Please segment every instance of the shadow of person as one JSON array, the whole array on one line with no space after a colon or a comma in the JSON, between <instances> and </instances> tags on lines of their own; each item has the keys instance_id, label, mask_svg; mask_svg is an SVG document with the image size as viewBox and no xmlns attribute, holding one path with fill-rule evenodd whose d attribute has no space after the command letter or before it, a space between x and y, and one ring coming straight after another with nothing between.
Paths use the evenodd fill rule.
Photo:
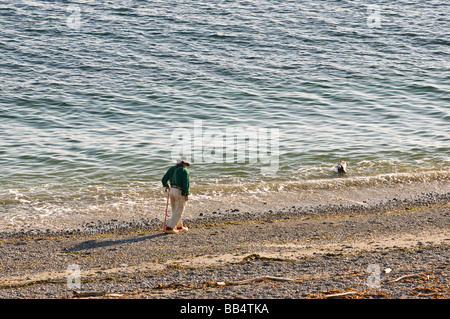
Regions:
<instances>
[{"instance_id":1,"label":"shadow of person","mask_svg":"<svg viewBox=\"0 0 450 319\"><path fill-rule=\"evenodd\" d=\"M130 243L134 243L147 240L151 240L160 237L169 235L165 233L159 233L153 235L142 237L137 237L125 239L100 241L98 240L90 240L80 243L72 248L66 249L65 252L73 252L98 248L118 245Z\"/></svg>"}]
</instances>

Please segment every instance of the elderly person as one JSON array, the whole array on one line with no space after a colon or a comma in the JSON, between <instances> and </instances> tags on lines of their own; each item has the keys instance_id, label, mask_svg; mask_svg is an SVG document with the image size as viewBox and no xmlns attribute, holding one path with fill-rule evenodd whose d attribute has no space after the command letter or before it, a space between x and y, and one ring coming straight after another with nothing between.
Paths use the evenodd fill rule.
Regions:
<instances>
[{"instance_id":1,"label":"elderly person","mask_svg":"<svg viewBox=\"0 0 450 319\"><path fill-rule=\"evenodd\" d=\"M165 226L164 232L169 233L176 233L189 230L188 228L183 226L182 221L182 216L190 193L189 191L190 187L189 172L187 168L190 164L188 158L184 156L177 160L177 164L168 169L162 179L163 187L166 187L166 191L169 190L169 194L172 211L172 216ZM170 181L170 187L168 186Z\"/></svg>"}]
</instances>

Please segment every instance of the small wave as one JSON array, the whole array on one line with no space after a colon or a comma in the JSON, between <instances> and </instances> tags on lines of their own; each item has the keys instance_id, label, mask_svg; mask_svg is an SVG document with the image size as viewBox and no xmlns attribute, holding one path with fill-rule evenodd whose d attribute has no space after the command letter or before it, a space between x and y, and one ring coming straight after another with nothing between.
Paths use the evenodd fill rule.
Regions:
<instances>
[{"instance_id":1,"label":"small wave","mask_svg":"<svg viewBox=\"0 0 450 319\"><path fill-rule=\"evenodd\" d=\"M41 187L26 191L17 189L13 189L0 193L0 230L28 228L59 229L69 224L75 227L86 221L104 221L113 219L124 220L131 220L143 218L163 218L165 209L167 197L159 183L146 184L142 183L135 183L130 185L94 185L77 189L63 189L61 185ZM191 188L190 208L195 210L213 205L232 204L233 202L246 203L251 206L251 202L258 201L269 196L287 195L291 193L328 190L363 189L371 189L379 187L402 185L416 185L427 184L437 181L450 182L450 170L433 171L412 173L394 173L369 176L325 178L315 180L293 181L289 180L266 182L255 182L228 184L196 185Z\"/></svg>"},{"instance_id":2,"label":"small wave","mask_svg":"<svg viewBox=\"0 0 450 319\"><path fill-rule=\"evenodd\" d=\"M417 172L415 173L388 173L369 176L348 177L335 175L335 178L323 178L311 180L297 180L291 181L287 180L271 182L262 182L231 184L222 184L207 186L197 186L192 192L203 195L217 195L245 193L248 194L258 194L268 192L292 191L296 190L333 189L349 187L370 187L394 185L399 184L422 183L437 181L450 181L450 170L440 170L438 171Z\"/></svg>"}]
</instances>

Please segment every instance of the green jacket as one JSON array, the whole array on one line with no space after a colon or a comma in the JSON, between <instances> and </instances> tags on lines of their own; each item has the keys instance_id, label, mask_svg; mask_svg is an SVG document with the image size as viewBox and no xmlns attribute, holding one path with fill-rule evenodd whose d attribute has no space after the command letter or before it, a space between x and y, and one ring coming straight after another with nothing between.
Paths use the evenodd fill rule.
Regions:
<instances>
[{"instance_id":1,"label":"green jacket","mask_svg":"<svg viewBox=\"0 0 450 319\"><path fill-rule=\"evenodd\" d=\"M169 187L168 181L169 182L170 180L170 185L179 187L182 191L182 195L185 196L190 194L189 189L190 191L190 182L189 173L187 169L182 166L173 166L166 172L162 179L163 188L164 187Z\"/></svg>"}]
</instances>

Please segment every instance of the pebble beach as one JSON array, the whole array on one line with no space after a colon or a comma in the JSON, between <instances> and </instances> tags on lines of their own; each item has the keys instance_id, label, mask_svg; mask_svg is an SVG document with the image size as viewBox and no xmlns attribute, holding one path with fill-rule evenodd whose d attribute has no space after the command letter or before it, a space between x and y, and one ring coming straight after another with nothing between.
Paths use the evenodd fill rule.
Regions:
<instances>
[{"instance_id":1,"label":"pebble beach","mask_svg":"<svg viewBox=\"0 0 450 319\"><path fill-rule=\"evenodd\" d=\"M361 195L361 190L348 190L341 196L347 198L347 205L325 200L321 204L305 206L292 197L290 202L266 203L264 211L244 212L237 208L199 213L197 217L184 219L190 231L171 235L162 232L160 223L151 220L87 223L76 229L63 229L59 231L33 230L2 233L0 241L0 298L29 299L110 298L131 299L325 299L334 298L365 299L448 299L450 295L449 261L450 229L450 184L445 181L427 185L417 184L391 187L389 197L386 190L365 190L372 196L360 204L355 204L357 194ZM328 189L323 195L332 198ZM78 285L73 276L78 275ZM383 196L377 199L375 192Z\"/></svg>"}]
</instances>

